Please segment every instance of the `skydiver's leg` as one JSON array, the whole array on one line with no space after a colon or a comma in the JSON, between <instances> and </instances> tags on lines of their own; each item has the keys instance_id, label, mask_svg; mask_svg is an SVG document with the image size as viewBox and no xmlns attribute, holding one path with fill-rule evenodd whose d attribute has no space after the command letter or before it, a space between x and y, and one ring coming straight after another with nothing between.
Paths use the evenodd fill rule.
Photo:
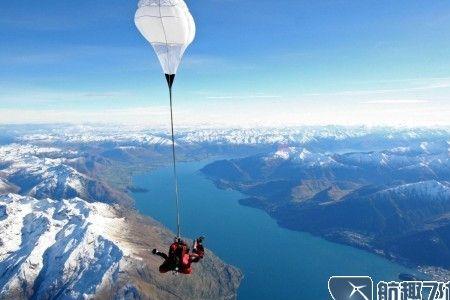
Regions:
<instances>
[{"instance_id":1,"label":"skydiver's leg","mask_svg":"<svg viewBox=\"0 0 450 300\"><path fill-rule=\"evenodd\" d=\"M204 248L202 244L204 238L203 237L199 237L194 241L193 250L193 254L195 254L198 258L198 260L194 262L196 262L203 258L204 256Z\"/></svg>"},{"instance_id":2,"label":"skydiver's leg","mask_svg":"<svg viewBox=\"0 0 450 300\"><path fill-rule=\"evenodd\" d=\"M166 260L159 268L159 272L162 273L166 273L170 271L173 271L174 270L173 266L174 265Z\"/></svg>"},{"instance_id":3,"label":"skydiver's leg","mask_svg":"<svg viewBox=\"0 0 450 300\"><path fill-rule=\"evenodd\" d=\"M204 238L203 237L199 237L194 241L193 250L191 254L190 253L190 258L191 262L196 263L200 261L204 256L204 248L202 244Z\"/></svg>"},{"instance_id":4,"label":"skydiver's leg","mask_svg":"<svg viewBox=\"0 0 450 300\"><path fill-rule=\"evenodd\" d=\"M199 262L203 257L201 257L197 254L195 253L191 253L189 258L190 260L190 262L195 263Z\"/></svg>"},{"instance_id":5,"label":"skydiver's leg","mask_svg":"<svg viewBox=\"0 0 450 300\"><path fill-rule=\"evenodd\" d=\"M166 260L168 259L168 255L162 252L160 252L156 249L153 249L152 253L155 255L162 257L165 261Z\"/></svg>"}]
</instances>

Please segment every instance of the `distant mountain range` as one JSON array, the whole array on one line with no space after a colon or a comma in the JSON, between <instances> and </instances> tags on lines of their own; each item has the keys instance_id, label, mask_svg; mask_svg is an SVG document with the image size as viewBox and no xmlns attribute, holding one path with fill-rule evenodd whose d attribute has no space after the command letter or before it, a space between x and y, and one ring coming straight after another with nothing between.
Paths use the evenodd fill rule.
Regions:
<instances>
[{"instance_id":1,"label":"distant mountain range","mask_svg":"<svg viewBox=\"0 0 450 300\"><path fill-rule=\"evenodd\" d=\"M132 174L165 165L170 162L170 146L166 130L129 127L63 125L46 126L0 126L0 298L29 299L68 298L77 299L84 295L115 299L180 299L230 299L235 298L242 274L210 253L196 268L194 275L187 277L161 276L157 271L160 259L149 254L152 248L166 249L173 236L159 224L136 213L127 191L142 189L131 184ZM248 196L240 203L265 210L283 226L293 229L307 231L337 241L370 250L390 258L418 265L450 268L449 148L450 132L448 128L433 129L345 127L322 127L241 129L225 128L177 129L177 151L179 159L185 161L216 157L241 157L237 159L215 161L201 171L222 187L238 190Z\"/></svg>"},{"instance_id":2,"label":"distant mountain range","mask_svg":"<svg viewBox=\"0 0 450 300\"><path fill-rule=\"evenodd\" d=\"M388 146L402 145L406 142L425 140L442 139L449 136L450 128L400 128L355 126L351 127L337 126L306 126L302 127L276 128L212 128L208 127L202 128L176 128L176 137L178 146L192 145L215 146L272 145L307 146L310 150L323 152L347 149L371 150L384 149ZM0 126L0 129L9 140L14 140L22 143L81 144L123 144L128 146L135 145L159 145L166 146L170 144L169 128L150 128L134 126L111 126L85 125L75 126L61 124L63 125L39 126Z\"/></svg>"},{"instance_id":3,"label":"distant mountain range","mask_svg":"<svg viewBox=\"0 0 450 300\"><path fill-rule=\"evenodd\" d=\"M239 159L217 161L205 167L202 172L217 183L219 187L237 189L249 197L240 201L242 204L263 209L276 219L281 226L296 230L307 231L326 238L366 249L396 260L419 266L434 266L450 269L450 161L449 148L450 134L438 138L432 134L424 137L420 134L412 134L410 139L405 138L402 144L392 143L390 135L375 143L395 146L387 150L364 152L335 153L314 151L308 148L292 146L280 146L277 150L267 154L261 154Z\"/></svg>"}]
</instances>

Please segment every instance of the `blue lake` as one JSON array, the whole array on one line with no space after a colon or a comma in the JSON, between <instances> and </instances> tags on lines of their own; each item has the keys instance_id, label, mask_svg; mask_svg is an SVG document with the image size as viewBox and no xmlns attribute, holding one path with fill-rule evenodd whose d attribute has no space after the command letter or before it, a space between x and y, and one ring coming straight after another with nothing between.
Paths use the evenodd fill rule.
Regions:
<instances>
[{"instance_id":1,"label":"blue lake","mask_svg":"<svg viewBox=\"0 0 450 300\"><path fill-rule=\"evenodd\" d=\"M199 171L208 161L185 163L179 164L180 189L182 196L182 235L192 238L202 235L206 236L205 245L226 262L241 269L245 277L239 290L239 299L329 299L327 285L329 277L333 275L371 275L374 281L397 279L399 273L412 271L373 254L350 247L333 243L306 233L292 231L279 227L276 221L260 210L242 206L237 201L245 196L238 192L218 189L213 183L204 177ZM157 220L173 231L176 230L176 219L173 192L173 177L171 168L164 168L134 177L134 185L148 189L147 193L133 193L137 208L140 212Z\"/></svg>"}]
</instances>

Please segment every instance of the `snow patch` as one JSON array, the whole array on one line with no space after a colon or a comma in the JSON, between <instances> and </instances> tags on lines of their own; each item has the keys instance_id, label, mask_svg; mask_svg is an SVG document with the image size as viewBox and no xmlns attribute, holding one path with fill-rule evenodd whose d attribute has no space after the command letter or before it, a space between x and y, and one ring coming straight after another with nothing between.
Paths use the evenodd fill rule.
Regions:
<instances>
[{"instance_id":1,"label":"snow patch","mask_svg":"<svg viewBox=\"0 0 450 300\"><path fill-rule=\"evenodd\" d=\"M11 194L0 197L0 230L2 234L0 242L0 295L6 295L10 292L19 290L29 297L33 294L38 298L47 298L63 291L68 298L79 298L95 294L96 290L105 282L114 282L115 275L119 270L120 263L124 255L132 255L133 251L121 238L126 226L125 220L118 217L116 212L112 206L101 203L90 203L78 198L57 201L49 199L43 199L39 200L28 196Z\"/></svg>"}]
</instances>

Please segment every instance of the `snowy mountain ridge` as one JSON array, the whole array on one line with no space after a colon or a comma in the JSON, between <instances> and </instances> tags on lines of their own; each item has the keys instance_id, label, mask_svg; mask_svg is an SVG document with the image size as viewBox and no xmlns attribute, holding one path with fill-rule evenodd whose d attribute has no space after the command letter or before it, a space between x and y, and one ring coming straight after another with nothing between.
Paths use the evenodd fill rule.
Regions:
<instances>
[{"instance_id":1,"label":"snowy mountain ridge","mask_svg":"<svg viewBox=\"0 0 450 300\"><path fill-rule=\"evenodd\" d=\"M173 234L154 221L141 216L127 205L125 192L111 188L91 173L85 174L75 168L89 153L60 148L25 144L8 144L0 147L0 299L178 299L189 290L189 299L234 299L242 275L237 269L225 264L210 252L201 264L196 265L196 272L188 278L174 278L162 275L157 271L162 259L151 254L153 248L166 249L173 238Z\"/></svg>"},{"instance_id":2,"label":"snowy mountain ridge","mask_svg":"<svg viewBox=\"0 0 450 300\"><path fill-rule=\"evenodd\" d=\"M333 126L278 128L191 128L181 127L176 129L177 143L184 144L248 145L267 144L290 145L294 144L303 145L314 143L319 140L342 141L351 139L372 138L382 137L388 140L410 140L428 138L438 138L450 140L450 128L398 128L357 126L353 127ZM166 145L170 143L169 133L168 129L149 129L144 127L128 126L97 126L93 125L73 126L66 125L51 129L45 128L32 133L26 132L17 139L21 142L38 142L53 143L57 142L68 143L97 143L101 142L124 143L133 143L141 145Z\"/></svg>"},{"instance_id":3,"label":"snowy mountain ridge","mask_svg":"<svg viewBox=\"0 0 450 300\"><path fill-rule=\"evenodd\" d=\"M4 212L0 219L0 230L2 234L0 242L0 270L4 270L0 277L0 295L15 295L19 298L28 298L32 296L37 299L46 298L58 294L60 298L68 297L75 298L84 298L94 295L97 290L107 282L114 283L114 275L127 265L122 259L125 255L129 255L132 250L122 243L120 237L124 222L109 205L98 203L90 203L78 198L60 201L45 199L40 200L15 194L0 196L0 207L5 207Z\"/></svg>"},{"instance_id":4,"label":"snowy mountain ridge","mask_svg":"<svg viewBox=\"0 0 450 300\"><path fill-rule=\"evenodd\" d=\"M2 160L0 164L0 193L11 192L16 186L21 195L25 194L40 199L47 198L58 199L80 197L87 201L107 201L105 195L114 193L109 187L82 173L76 170L71 164L77 162L81 156L77 151L69 150L63 150L59 148L43 147L32 145L12 144L0 147L0 156Z\"/></svg>"},{"instance_id":5,"label":"snowy mountain ridge","mask_svg":"<svg viewBox=\"0 0 450 300\"><path fill-rule=\"evenodd\" d=\"M378 193L388 196L397 194L401 194L407 197L411 197L412 195L423 198L433 200L450 201L450 187L447 183L434 180L430 180L428 181L424 181L406 184L383 190Z\"/></svg>"},{"instance_id":6,"label":"snowy mountain ridge","mask_svg":"<svg viewBox=\"0 0 450 300\"><path fill-rule=\"evenodd\" d=\"M437 165L441 167L446 165L450 167L450 147L448 143L436 142L437 143L420 142L409 147L399 147L388 150L365 152L351 152L343 154L332 154L328 153L312 152L304 147L281 147L276 151L265 156L263 160L284 160L289 161L295 164L304 164L312 166L337 165L345 164L351 166L355 166L359 167L364 166L378 166L402 169L406 169L414 167L426 168L433 167Z\"/></svg>"}]
</instances>

